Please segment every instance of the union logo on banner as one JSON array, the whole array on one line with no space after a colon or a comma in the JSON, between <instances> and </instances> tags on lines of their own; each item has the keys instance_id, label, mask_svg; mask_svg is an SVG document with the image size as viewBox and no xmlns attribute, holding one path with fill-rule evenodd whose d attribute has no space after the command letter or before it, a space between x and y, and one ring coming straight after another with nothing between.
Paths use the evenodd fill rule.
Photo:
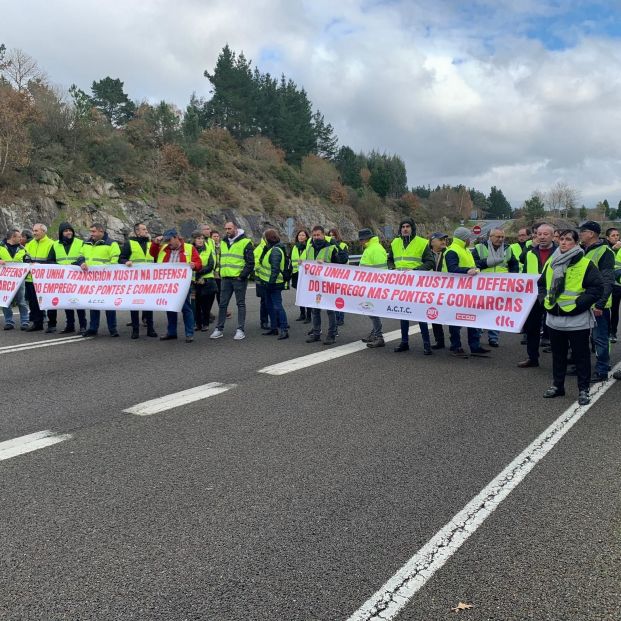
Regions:
<instances>
[{"instance_id":1,"label":"union logo on banner","mask_svg":"<svg viewBox=\"0 0 621 621\"><path fill-rule=\"evenodd\" d=\"M439 314L439 313L438 309L434 307L431 307L427 309L426 314L427 318L431 320L434 320L438 318Z\"/></svg>"}]
</instances>

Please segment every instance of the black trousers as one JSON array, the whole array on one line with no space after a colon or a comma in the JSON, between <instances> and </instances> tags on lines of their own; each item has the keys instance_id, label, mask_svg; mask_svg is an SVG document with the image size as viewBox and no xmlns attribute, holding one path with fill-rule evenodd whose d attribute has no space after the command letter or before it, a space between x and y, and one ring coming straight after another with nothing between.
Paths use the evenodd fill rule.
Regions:
<instances>
[{"instance_id":1,"label":"black trousers","mask_svg":"<svg viewBox=\"0 0 621 621\"><path fill-rule=\"evenodd\" d=\"M200 329L208 326L210 322L209 317L213 303L218 293L218 288L215 282L215 279L207 279L206 284L195 284L195 319L197 328Z\"/></svg>"},{"instance_id":2,"label":"black trousers","mask_svg":"<svg viewBox=\"0 0 621 621\"><path fill-rule=\"evenodd\" d=\"M572 356L577 372L578 390L589 390L591 371L590 330L561 331L548 327L552 351L553 373L553 385L563 389L567 368L568 349L571 345Z\"/></svg>"},{"instance_id":3,"label":"black trousers","mask_svg":"<svg viewBox=\"0 0 621 621\"><path fill-rule=\"evenodd\" d=\"M29 305L30 313L30 319L33 324L40 327L43 326L44 318L44 312L40 309L36 293L33 282L26 281L26 297ZM48 327L56 327L57 323L57 310L48 310L47 313L48 323Z\"/></svg>"},{"instance_id":4,"label":"black trousers","mask_svg":"<svg viewBox=\"0 0 621 621\"><path fill-rule=\"evenodd\" d=\"M614 285L612 292L612 303L611 314L610 335L616 335L618 327L619 321L619 309L621 301L621 286Z\"/></svg>"},{"instance_id":5,"label":"black trousers","mask_svg":"<svg viewBox=\"0 0 621 621\"><path fill-rule=\"evenodd\" d=\"M432 329L434 337L436 344L444 345L445 341L444 331L443 328L443 324L432 324Z\"/></svg>"},{"instance_id":6,"label":"black trousers","mask_svg":"<svg viewBox=\"0 0 621 621\"><path fill-rule=\"evenodd\" d=\"M528 316L524 325L524 329L527 339L527 350L528 358L537 363L539 359L539 352L541 325L544 308L537 300Z\"/></svg>"},{"instance_id":7,"label":"black trousers","mask_svg":"<svg viewBox=\"0 0 621 621\"><path fill-rule=\"evenodd\" d=\"M152 331L154 327L153 311L142 311L142 317L146 324L147 330ZM130 311L130 315L132 326L132 331L138 331L140 323L140 311Z\"/></svg>"}]
</instances>

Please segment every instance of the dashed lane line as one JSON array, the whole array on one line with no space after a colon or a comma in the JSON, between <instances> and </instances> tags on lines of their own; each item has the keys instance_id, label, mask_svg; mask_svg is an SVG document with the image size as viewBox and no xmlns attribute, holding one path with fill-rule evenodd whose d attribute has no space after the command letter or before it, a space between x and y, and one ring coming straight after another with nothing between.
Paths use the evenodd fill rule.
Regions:
<instances>
[{"instance_id":1,"label":"dashed lane line","mask_svg":"<svg viewBox=\"0 0 621 621\"><path fill-rule=\"evenodd\" d=\"M71 438L71 434L61 434L55 433L49 430L45 430L16 438L6 441L0 443L0 461L9 459L16 456L27 453L62 442Z\"/></svg>"},{"instance_id":2,"label":"dashed lane line","mask_svg":"<svg viewBox=\"0 0 621 621\"><path fill-rule=\"evenodd\" d=\"M141 416L147 416L171 409L225 392L235 387L237 384L224 384L216 382L212 382L207 384L161 397L141 403L124 410L123 412Z\"/></svg>"},{"instance_id":3,"label":"dashed lane line","mask_svg":"<svg viewBox=\"0 0 621 621\"><path fill-rule=\"evenodd\" d=\"M324 350L265 367L257 371L263 373L271 375L282 375L299 370L334 359L360 351L367 350L366 344L359 340L354 342ZM387 342L393 341L401 338L401 330L396 330L384 334L384 341ZM420 327L416 325L409 328L409 334L412 335L420 332Z\"/></svg>"},{"instance_id":4,"label":"dashed lane line","mask_svg":"<svg viewBox=\"0 0 621 621\"><path fill-rule=\"evenodd\" d=\"M53 338L43 341L37 341L16 345L12 345L0 347L0 355L11 353L52 346L69 344L88 341L93 339L95 337L83 337L80 335L75 336L58 338Z\"/></svg>"},{"instance_id":5,"label":"dashed lane line","mask_svg":"<svg viewBox=\"0 0 621 621\"><path fill-rule=\"evenodd\" d=\"M580 407L576 401L542 433L417 552L373 595L355 612L346 621L392 621L414 596L482 524L510 493L571 429L617 380L609 379L592 391L591 404ZM621 368L621 362L614 369Z\"/></svg>"}]
</instances>

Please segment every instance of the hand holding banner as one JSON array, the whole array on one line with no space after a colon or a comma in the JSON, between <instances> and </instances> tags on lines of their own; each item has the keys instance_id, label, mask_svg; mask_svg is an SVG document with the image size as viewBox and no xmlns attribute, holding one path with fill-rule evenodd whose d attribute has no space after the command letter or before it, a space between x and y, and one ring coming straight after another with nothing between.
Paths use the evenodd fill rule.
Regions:
<instances>
[{"instance_id":1,"label":"hand holding banner","mask_svg":"<svg viewBox=\"0 0 621 621\"><path fill-rule=\"evenodd\" d=\"M179 312L187 296L191 282L192 269L185 263L155 263L129 267L121 264L105 266L93 266L84 271L79 266L69 265L33 265L31 269L35 288L41 309L153 310Z\"/></svg>"},{"instance_id":2,"label":"hand holding banner","mask_svg":"<svg viewBox=\"0 0 621 621\"><path fill-rule=\"evenodd\" d=\"M537 298L537 281L540 275L504 273L483 273L471 276L460 274L425 271L402 271L333 264L323 264L305 261L300 264L296 302L298 306L319 308L412 321L429 322L487 329L501 329L508 332L519 332Z\"/></svg>"}]
</instances>

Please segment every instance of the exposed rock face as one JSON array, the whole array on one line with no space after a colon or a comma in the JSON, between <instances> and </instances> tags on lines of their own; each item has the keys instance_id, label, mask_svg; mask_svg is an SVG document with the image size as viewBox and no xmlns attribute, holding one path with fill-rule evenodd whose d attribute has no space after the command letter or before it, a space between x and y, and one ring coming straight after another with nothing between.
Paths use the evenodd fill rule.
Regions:
<instances>
[{"instance_id":1,"label":"exposed rock face","mask_svg":"<svg viewBox=\"0 0 621 621\"><path fill-rule=\"evenodd\" d=\"M110 235L120 241L131 234L134 222L144 222L154 235L173 226L177 227L183 236L188 237L203 222L222 232L225 221L233 220L256 241L268 226L279 230L284 241L293 241L295 231L302 228L309 230L318 223L328 229L335 226L346 240L357 240L357 231L361 227L357 214L350 206L323 204L317 199L286 198L271 214L263 212L258 204L236 208L226 207L222 209L187 207L180 198L181 205L167 208L159 207L155 201L122 195L114 184L100 178L86 174L67 185L56 171L44 169L39 176L37 185L20 187L17 197L7 199L0 196L0 239L9 227L30 228L37 222L46 223L54 237L58 223L69 220L82 237L88 237L88 228L94 223L99 222L107 226ZM385 226L376 230L381 237L392 237L401 216L387 209ZM419 231L424 234L424 226Z\"/></svg>"}]
</instances>

